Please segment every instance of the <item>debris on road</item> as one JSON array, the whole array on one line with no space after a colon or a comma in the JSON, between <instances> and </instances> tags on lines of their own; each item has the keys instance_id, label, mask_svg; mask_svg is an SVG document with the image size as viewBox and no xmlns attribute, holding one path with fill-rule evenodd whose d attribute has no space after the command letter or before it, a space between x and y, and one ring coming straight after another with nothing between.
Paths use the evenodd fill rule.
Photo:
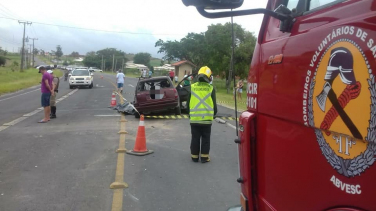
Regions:
<instances>
[{"instance_id":1,"label":"debris on road","mask_svg":"<svg viewBox=\"0 0 376 211\"><path fill-rule=\"evenodd\" d=\"M226 122L226 121L217 117L216 119L215 117L216 122L223 124L227 123Z\"/></svg>"},{"instance_id":2,"label":"debris on road","mask_svg":"<svg viewBox=\"0 0 376 211\"><path fill-rule=\"evenodd\" d=\"M118 104L115 108L114 106L114 110L118 110L116 111L121 112L125 114L134 115L135 111L133 105L131 104L132 103L126 102L122 104Z\"/></svg>"}]
</instances>

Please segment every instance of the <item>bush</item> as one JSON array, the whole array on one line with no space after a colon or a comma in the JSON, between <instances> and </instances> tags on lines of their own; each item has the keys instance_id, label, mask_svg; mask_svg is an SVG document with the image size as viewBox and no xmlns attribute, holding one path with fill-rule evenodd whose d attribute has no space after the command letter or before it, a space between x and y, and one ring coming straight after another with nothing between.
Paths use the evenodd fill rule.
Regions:
<instances>
[{"instance_id":1,"label":"bush","mask_svg":"<svg viewBox=\"0 0 376 211\"><path fill-rule=\"evenodd\" d=\"M6 62L6 58L2 56L0 56L0 66L5 66Z\"/></svg>"}]
</instances>

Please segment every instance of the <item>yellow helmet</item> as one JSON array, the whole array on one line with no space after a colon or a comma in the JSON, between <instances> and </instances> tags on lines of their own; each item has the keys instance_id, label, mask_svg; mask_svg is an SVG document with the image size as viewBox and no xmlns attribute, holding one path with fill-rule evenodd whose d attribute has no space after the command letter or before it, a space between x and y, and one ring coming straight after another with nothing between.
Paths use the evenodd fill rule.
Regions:
<instances>
[{"instance_id":1,"label":"yellow helmet","mask_svg":"<svg viewBox=\"0 0 376 211\"><path fill-rule=\"evenodd\" d=\"M202 66L198 72L198 75L202 74L206 75L209 79L211 77L212 73L212 72L209 67L205 66L203 66L203 68Z\"/></svg>"}]
</instances>

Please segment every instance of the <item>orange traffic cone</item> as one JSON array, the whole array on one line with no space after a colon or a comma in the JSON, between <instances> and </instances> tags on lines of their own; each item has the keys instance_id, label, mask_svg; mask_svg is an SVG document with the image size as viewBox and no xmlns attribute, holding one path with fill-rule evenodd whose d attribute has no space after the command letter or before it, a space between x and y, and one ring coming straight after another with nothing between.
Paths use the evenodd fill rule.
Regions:
<instances>
[{"instance_id":1,"label":"orange traffic cone","mask_svg":"<svg viewBox=\"0 0 376 211\"><path fill-rule=\"evenodd\" d=\"M114 92L112 94L111 103L111 107L116 107L116 96Z\"/></svg>"},{"instance_id":2,"label":"orange traffic cone","mask_svg":"<svg viewBox=\"0 0 376 211\"><path fill-rule=\"evenodd\" d=\"M139 125L135 142L135 145L133 150L127 150L126 153L128 154L141 156L146 155L153 153L153 150L148 150L146 147L146 139L145 132L144 119L144 115L141 115L140 117L140 121Z\"/></svg>"}]
</instances>

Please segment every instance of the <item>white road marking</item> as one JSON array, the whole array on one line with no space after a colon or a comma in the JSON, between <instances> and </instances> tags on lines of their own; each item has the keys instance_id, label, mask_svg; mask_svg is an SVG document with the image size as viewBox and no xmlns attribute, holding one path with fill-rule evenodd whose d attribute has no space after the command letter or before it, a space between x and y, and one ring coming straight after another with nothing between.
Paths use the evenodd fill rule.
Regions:
<instances>
[{"instance_id":1,"label":"white road marking","mask_svg":"<svg viewBox=\"0 0 376 211\"><path fill-rule=\"evenodd\" d=\"M26 119L28 117L20 117L10 122L2 124L4 125L2 126L12 126Z\"/></svg>"},{"instance_id":2,"label":"white road marking","mask_svg":"<svg viewBox=\"0 0 376 211\"><path fill-rule=\"evenodd\" d=\"M40 109L37 109L29 113L22 115L25 117L29 117L41 111Z\"/></svg>"},{"instance_id":3,"label":"white road marking","mask_svg":"<svg viewBox=\"0 0 376 211\"><path fill-rule=\"evenodd\" d=\"M0 131L4 130L10 126L0 126Z\"/></svg>"},{"instance_id":4,"label":"white road marking","mask_svg":"<svg viewBox=\"0 0 376 211\"><path fill-rule=\"evenodd\" d=\"M128 84L128 86L135 87L131 84Z\"/></svg>"},{"instance_id":5,"label":"white road marking","mask_svg":"<svg viewBox=\"0 0 376 211\"><path fill-rule=\"evenodd\" d=\"M44 109L43 107L40 107L35 110L26 114L23 115L23 116L16 119L10 122L6 123L5 123L1 126L0 127L0 131L4 130L10 126L12 126L28 118L29 117L34 115L38 113ZM78 89L75 89L66 95L59 99L58 99L56 103L57 103L66 98L74 93L78 91ZM22 95L25 94L27 93L23 93ZM17 96L14 96L11 98L15 97ZM26 92L28 93L30 92ZM3 100L5 100L4 98Z\"/></svg>"},{"instance_id":6,"label":"white road marking","mask_svg":"<svg viewBox=\"0 0 376 211\"><path fill-rule=\"evenodd\" d=\"M233 125L227 122L225 124L230 127L234 129L235 130L236 130L236 126Z\"/></svg>"},{"instance_id":7,"label":"white road marking","mask_svg":"<svg viewBox=\"0 0 376 211\"><path fill-rule=\"evenodd\" d=\"M14 98L20 96L30 93L36 91L41 90L39 88L28 92L26 92L21 94L6 98L0 100L0 102L3 101Z\"/></svg>"}]
</instances>

